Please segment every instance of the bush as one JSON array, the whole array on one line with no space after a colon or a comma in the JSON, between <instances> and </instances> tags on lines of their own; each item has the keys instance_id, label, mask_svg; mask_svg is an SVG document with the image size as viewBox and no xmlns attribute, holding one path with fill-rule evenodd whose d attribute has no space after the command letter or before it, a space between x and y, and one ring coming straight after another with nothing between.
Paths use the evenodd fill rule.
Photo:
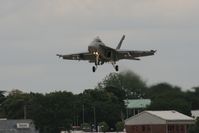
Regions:
<instances>
[{"instance_id":1,"label":"bush","mask_svg":"<svg viewBox=\"0 0 199 133\"><path fill-rule=\"evenodd\" d=\"M115 128L116 126L116 131L118 132L123 131L124 127L124 123L120 121L116 123Z\"/></svg>"},{"instance_id":2,"label":"bush","mask_svg":"<svg viewBox=\"0 0 199 133\"><path fill-rule=\"evenodd\" d=\"M91 127L89 123L85 123L81 125L82 130L87 132L91 131Z\"/></svg>"},{"instance_id":3,"label":"bush","mask_svg":"<svg viewBox=\"0 0 199 133\"><path fill-rule=\"evenodd\" d=\"M100 127L100 129L99 127L100 131L105 132L107 132L109 128L108 124L105 122L100 122L98 126Z\"/></svg>"}]
</instances>

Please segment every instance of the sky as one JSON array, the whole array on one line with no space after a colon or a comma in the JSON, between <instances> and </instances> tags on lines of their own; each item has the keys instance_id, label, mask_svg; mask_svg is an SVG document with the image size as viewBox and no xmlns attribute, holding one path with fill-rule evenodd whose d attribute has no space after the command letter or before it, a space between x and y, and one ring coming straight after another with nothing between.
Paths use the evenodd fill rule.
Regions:
<instances>
[{"instance_id":1,"label":"sky","mask_svg":"<svg viewBox=\"0 0 199 133\"><path fill-rule=\"evenodd\" d=\"M99 67L96 73L92 73L92 66L94 65L84 61L70 61L59 59L54 55L59 54L68 54L80 52L86 52L89 44L98 35L106 45L115 48L123 34L127 35L122 45L122 49L136 50L149 50L153 49L157 50L157 55L143 58L141 61L127 61L123 60L118 62L121 71L130 70L141 76L144 81L150 86L162 82L166 82L181 87L186 90L199 85L199 62L197 58L199 57L199 13L199 0L99 0L18 0L0 0L0 90L10 91L13 89L18 89L27 92L33 92L46 93L56 91L69 91L75 93L81 93L83 90L95 88L98 83L103 80L105 76L114 71L112 65L108 64Z\"/></svg>"}]
</instances>

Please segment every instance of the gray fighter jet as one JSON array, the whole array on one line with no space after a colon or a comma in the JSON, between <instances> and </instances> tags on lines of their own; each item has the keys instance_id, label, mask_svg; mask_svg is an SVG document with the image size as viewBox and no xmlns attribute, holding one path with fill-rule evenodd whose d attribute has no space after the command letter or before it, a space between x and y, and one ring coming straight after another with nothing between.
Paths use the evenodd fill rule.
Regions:
<instances>
[{"instance_id":1,"label":"gray fighter jet","mask_svg":"<svg viewBox=\"0 0 199 133\"><path fill-rule=\"evenodd\" d=\"M95 72L97 69L99 65L103 65L104 63L108 63L108 62L112 64L116 71L120 70L119 69L118 65L116 65L116 62L123 59L132 60L140 60L138 57L154 55L156 51L156 50L145 51L129 50L121 50L120 48L124 39L125 39L125 35L123 35L116 49L112 48L109 47L104 44L99 37L96 37L91 43L88 47L88 52L85 52L73 54L63 55L57 54L58 57L62 57L63 59L72 60L86 60L90 62L95 64L96 65L92 67L92 71Z\"/></svg>"}]
</instances>

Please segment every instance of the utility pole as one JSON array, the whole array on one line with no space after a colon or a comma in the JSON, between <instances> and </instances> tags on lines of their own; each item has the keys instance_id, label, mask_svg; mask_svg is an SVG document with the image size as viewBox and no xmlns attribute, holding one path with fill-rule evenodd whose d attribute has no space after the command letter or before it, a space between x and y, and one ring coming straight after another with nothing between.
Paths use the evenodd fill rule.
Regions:
<instances>
[{"instance_id":1,"label":"utility pole","mask_svg":"<svg viewBox=\"0 0 199 133\"><path fill-rule=\"evenodd\" d=\"M83 103L82 111L82 115L83 125L84 123L84 105Z\"/></svg>"},{"instance_id":2,"label":"utility pole","mask_svg":"<svg viewBox=\"0 0 199 133\"><path fill-rule=\"evenodd\" d=\"M74 119L73 117L74 121L73 119L74 123L73 121L73 126L76 126L76 114L74 112Z\"/></svg>"},{"instance_id":3,"label":"utility pole","mask_svg":"<svg viewBox=\"0 0 199 133\"><path fill-rule=\"evenodd\" d=\"M79 124L79 117L77 113L77 127Z\"/></svg>"},{"instance_id":4,"label":"utility pole","mask_svg":"<svg viewBox=\"0 0 199 133\"><path fill-rule=\"evenodd\" d=\"M95 106L93 107L94 117L94 129L96 129L96 113Z\"/></svg>"},{"instance_id":5,"label":"utility pole","mask_svg":"<svg viewBox=\"0 0 199 133\"><path fill-rule=\"evenodd\" d=\"M27 119L27 107L28 106L24 105L24 119Z\"/></svg>"},{"instance_id":6,"label":"utility pole","mask_svg":"<svg viewBox=\"0 0 199 133\"><path fill-rule=\"evenodd\" d=\"M126 113L127 119L129 116L128 105L129 103L128 98L128 94L127 96L127 104L126 109Z\"/></svg>"}]
</instances>

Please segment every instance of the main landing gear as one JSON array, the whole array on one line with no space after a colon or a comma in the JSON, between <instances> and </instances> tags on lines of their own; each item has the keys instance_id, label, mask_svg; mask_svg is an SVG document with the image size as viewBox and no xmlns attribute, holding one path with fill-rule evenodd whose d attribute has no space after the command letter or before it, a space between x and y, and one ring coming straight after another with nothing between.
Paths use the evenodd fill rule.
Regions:
<instances>
[{"instance_id":1,"label":"main landing gear","mask_svg":"<svg viewBox=\"0 0 199 133\"><path fill-rule=\"evenodd\" d=\"M117 63L113 62L112 64L115 70L118 71L119 71L119 66L115 64Z\"/></svg>"},{"instance_id":2,"label":"main landing gear","mask_svg":"<svg viewBox=\"0 0 199 133\"><path fill-rule=\"evenodd\" d=\"M119 66L114 63L112 63L113 67L114 67L115 71L119 71ZM94 71L95 73L98 67L98 65L94 66L92 68L93 73Z\"/></svg>"},{"instance_id":3,"label":"main landing gear","mask_svg":"<svg viewBox=\"0 0 199 133\"><path fill-rule=\"evenodd\" d=\"M94 72L97 70L97 66L93 66L92 69L93 73Z\"/></svg>"},{"instance_id":4,"label":"main landing gear","mask_svg":"<svg viewBox=\"0 0 199 133\"><path fill-rule=\"evenodd\" d=\"M96 57L95 62L95 66L92 67L92 71L95 72L97 69L99 65L103 65L104 63L105 62L98 57L100 56L98 52L93 52L93 53ZM117 63L115 61L111 61L111 63L116 71L119 71L119 66L115 64Z\"/></svg>"},{"instance_id":5,"label":"main landing gear","mask_svg":"<svg viewBox=\"0 0 199 133\"><path fill-rule=\"evenodd\" d=\"M117 64L115 67L116 72L117 71L119 71L119 66Z\"/></svg>"}]
</instances>

